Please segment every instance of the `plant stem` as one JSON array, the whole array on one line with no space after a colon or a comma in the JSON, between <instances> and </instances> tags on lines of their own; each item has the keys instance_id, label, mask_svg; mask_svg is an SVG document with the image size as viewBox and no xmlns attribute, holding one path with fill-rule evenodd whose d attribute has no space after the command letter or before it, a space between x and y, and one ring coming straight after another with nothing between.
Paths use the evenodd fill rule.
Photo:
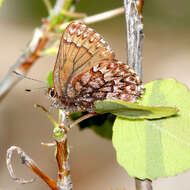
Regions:
<instances>
[{"instance_id":1,"label":"plant stem","mask_svg":"<svg viewBox=\"0 0 190 190\"><path fill-rule=\"evenodd\" d=\"M61 138L56 138L55 136L55 139L57 147L57 151L56 156L58 167L58 176L57 185L59 189L60 190L72 190L73 188L70 171L70 165L69 160L70 160L68 143L67 140L68 136L67 134L70 127L69 126L65 126L65 114L63 110L60 110L59 115L60 113L61 118L61 122L59 127L62 131L62 135Z\"/></svg>"},{"instance_id":2,"label":"plant stem","mask_svg":"<svg viewBox=\"0 0 190 190\"><path fill-rule=\"evenodd\" d=\"M144 3L144 0L124 0L125 14L126 23L127 41L127 45L128 65L132 67L137 74L138 74L141 79L142 77L142 45L144 36L143 29L143 20L142 11ZM152 182L149 180L143 180L135 179L136 189L137 190L152 190Z\"/></svg>"},{"instance_id":3,"label":"plant stem","mask_svg":"<svg viewBox=\"0 0 190 190\"><path fill-rule=\"evenodd\" d=\"M149 180L145 180L135 179L136 189L137 190L152 190L152 182Z\"/></svg>"},{"instance_id":4,"label":"plant stem","mask_svg":"<svg viewBox=\"0 0 190 190\"><path fill-rule=\"evenodd\" d=\"M144 1L145 0L124 0L125 14L126 21L127 41L127 45L128 65L130 66L136 71L140 78L142 78L142 45L144 36L143 29L143 25L142 20L143 22L142 9Z\"/></svg>"}]
</instances>

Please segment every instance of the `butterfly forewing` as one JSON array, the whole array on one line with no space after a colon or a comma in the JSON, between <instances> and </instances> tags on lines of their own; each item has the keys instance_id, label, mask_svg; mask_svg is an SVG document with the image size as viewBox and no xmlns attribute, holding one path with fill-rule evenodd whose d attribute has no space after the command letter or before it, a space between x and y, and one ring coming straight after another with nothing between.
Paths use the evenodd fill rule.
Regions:
<instances>
[{"instance_id":1,"label":"butterfly forewing","mask_svg":"<svg viewBox=\"0 0 190 190\"><path fill-rule=\"evenodd\" d=\"M59 69L59 76L54 74L57 78L54 80L56 91L60 86L63 94L64 92L65 94L69 80L73 77L78 73L85 69L86 70L90 69L95 63L101 60L106 59L114 59L114 54L111 50L109 46L100 35L90 28L83 24L74 22L69 24L65 30L62 38L56 63L54 70L55 74ZM61 95L60 89L58 94Z\"/></svg>"}]
</instances>

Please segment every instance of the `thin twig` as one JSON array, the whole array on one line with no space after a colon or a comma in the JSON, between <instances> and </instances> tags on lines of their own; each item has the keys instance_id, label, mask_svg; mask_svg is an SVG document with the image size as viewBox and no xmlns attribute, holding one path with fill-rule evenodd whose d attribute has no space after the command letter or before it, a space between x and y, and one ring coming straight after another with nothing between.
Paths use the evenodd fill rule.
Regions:
<instances>
[{"instance_id":1,"label":"thin twig","mask_svg":"<svg viewBox=\"0 0 190 190\"><path fill-rule=\"evenodd\" d=\"M13 180L14 180L18 183L23 184L30 183L34 181L34 179L28 180L23 179L16 176L13 170L11 161L12 155L14 151L18 151L17 152L20 156L22 163L26 165L28 167L33 170L35 174L39 176L52 190L59 190L57 186L55 181L50 178L44 173L42 172L34 161L19 147L15 146L11 146L7 151L7 155L6 160L8 170Z\"/></svg>"},{"instance_id":2,"label":"thin twig","mask_svg":"<svg viewBox=\"0 0 190 190\"><path fill-rule=\"evenodd\" d=\"M49 143L40 142L42 143L40 144L46 147L52 147L56 145L56 143L55 142Z\"/></svg>"},{"instance_id":3,"label":"thin twig","mask_svg":"<svg viewBox=\"0 0 190 190\"><path fill-rule=\"evenodd\" d=\"M62 12L65 16L70 17L72 17L74 19L80 19L86 17L86 14L85 13L73 12L63 10Z\"/></svg>"},{"instance_id":4,"label":"thin twig","mask_svg":"<svg viewBox=\"0 0 190 190\"><path fill-rule=\"evenodd\" d=\"M76 20L80 22L81 22L85 24L90 24L98 22L112 18L121 14L124 13L124 8L122 7L119 8L111 10L101 13L86 17L82 19ZM69 23L63 23L63 24L59 26L60 31L61 30L64 30Z\"/></svg>"},{"instance_id":5,"label":"thin twig","mask_svg":"<svg viewBox=\"0 0 190 190\"><path fill-rule=\"evenodd\" d=\"M107 11L103 13L98 14L91 16L81 19L81 21L85 23L86 24L90 24L94 23L108 19L112 18L121 14L124 13L124 8L122 7L119 8Z\"/></svg>"}]
</instances>

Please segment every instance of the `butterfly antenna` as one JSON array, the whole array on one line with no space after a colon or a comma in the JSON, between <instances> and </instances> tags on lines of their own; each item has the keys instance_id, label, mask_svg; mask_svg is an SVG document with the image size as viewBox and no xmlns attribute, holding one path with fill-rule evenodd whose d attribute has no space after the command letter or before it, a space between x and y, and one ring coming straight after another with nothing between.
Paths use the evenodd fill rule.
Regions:
<instances>
[{"instance_id":1,"label":"butterfly antenna","mask_svg":"<svg viewBox=\"0 0 190 190\"><path fill-rule=\"evenodd\" d=\"M37 80L38 79L31 78L27 76L17 72L15 70L11 72L13 73L18 76L18 77L27 79L35 81L40 83L47 84L43 81ZM26 89L26 91L27 91L27 90ZM30 90L29 89L29 91L30 91Z\"/></svg>"},{"instance_id":2,"label":"butterfly antenna","mask_svg":"<svg viewBox=\"0 0 190 190\"><path fill-rule=\"evenodd\" d=\"M30 89L28 88L24 90L27 92L33 92L39 90L44 90L45 89L46 91L47 87L40 87L38 88Z\"/></svg>"}]
</instances>

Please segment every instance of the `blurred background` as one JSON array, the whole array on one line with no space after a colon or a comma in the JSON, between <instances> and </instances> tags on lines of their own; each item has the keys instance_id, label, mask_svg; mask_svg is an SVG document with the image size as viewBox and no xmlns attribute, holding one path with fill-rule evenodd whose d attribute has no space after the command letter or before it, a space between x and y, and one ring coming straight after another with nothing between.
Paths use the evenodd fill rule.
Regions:
<instances>
[{"instance_id":1,"label":"blurred background","mask_svg":"<svg viewBox=\"0 0 190 190\"><path fill-rule=\"evenodd\" d=\"M56 179L56 175L57 167L54 155L54 148L48 148L40 145L41 142L52 142L52 125L43 112L34 108L34 104L38 103L49 108L51 104L45 95L43 90L36 91L31 93L25 93L24 88L37 88L42 86L35 82L27 80L22 80L7 96L1 103L0 112L0 190L10 190L39 189L44 190L48 188L38 177L34 183L25 185L19 185L13 182L10 178L7 170L5 161L6 151L11 145L15 145L19 146L36 161L42 170L48 175ZM145 0L144 11L144 28L145 36L143 52L143 79L145 83L160 78L174 78L190 87L190 80L189 73L190 67L189 63L190 57L190 13L189 9L190 5L190 1L167 0L151 1ZM119 188L120 189L135 190L134 180L128 176L124 169L117 164L115 156L115 152L110 141L104 139L98 136L88 129L81 131L76 127L69 132L69 140L71 155L71 165L72 177L75 189L80 190L107 190ZM3 79L9 69L19 57L31 39L35 28L41 25L42 18L48 15L42 0L33 0L29 1L21 0L17 1L9 0L5 0L3 6L0 10L0 79ZM123 15L116 18L92 25L111 45L116 54L118 59L126 62L125 34L125 21ZM123 0L81 0L77 5L77 11L86 13L89 15L97 13L122 6ZM153 182L154 190L159 190L163 189L172 190L190 190L190 170L183 174L165 179L159 179ZM29 72L28 76L44 81L50 70L54 69L55 55L39 59ZM36 177L26 167L22 166L16 154L14 164L17 175L27 178ZM52 111L56 117L56 111L52 110Z\"/></svg>"}]
</instances>

